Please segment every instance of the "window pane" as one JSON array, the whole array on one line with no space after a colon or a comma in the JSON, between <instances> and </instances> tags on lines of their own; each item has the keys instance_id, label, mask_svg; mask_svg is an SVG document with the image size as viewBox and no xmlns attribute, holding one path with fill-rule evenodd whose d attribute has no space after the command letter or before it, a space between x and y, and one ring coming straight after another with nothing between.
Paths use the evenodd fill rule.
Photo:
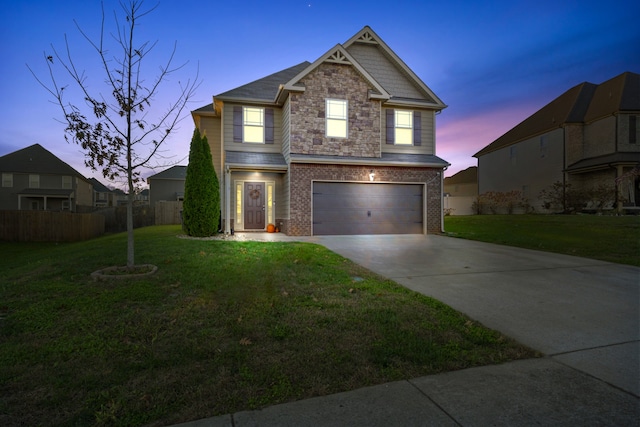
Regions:
<instances>
[{"instance_id":1,"label":"window pane","mask_svg":"<svg viewBox=\"0 0 640 427\"><path fill-rule=\"evenodd\" d=\"M409 128L410 130L413 126L412 125L412 119L413 115L412 112L408 111L397 111L396 109L396 127L405 128Z\"/></svg>"},{"instance_id":2,"label":"window pane","mask_svg":"<svg viewBox=\"0 0 640 427\"><path fill-rule=\"evenodd\" d=\"M347 138L347 122L344 120L339 120L327 119L327 136L332 137L338 137Z\"/></svg>"},{"instance_id":3,"label":"window pane","mask_svg":"<svg viewBox=\"0 0 640 427\"><path fill-rule=\"evenodd\" d=\"M263 126L263 109L259 108L244 108L244 124L246 125Z\"/></svg>"},{"instance_id":4,"label":"window pane","mask_svg":"<svg viewBox=\"0 0 640 427\"><path fill-rule=\"evenodd\" d=\"M251 126L244 126L244 142L255 143L264 143L264 132L263 127Z\"/></svg>"},{"instance_id":5,"label":"window pane","mask_svg":"<svg viewBox=\"0 0 640 427\"><path fill-rule=\"evenodd\" d=\"M29 175L29 188L39 188L39 184L40 180L39 179L39 175Z\"/></svg>"},{"instance_id":6,"label":"window pane","mask_svg":"<svg viewBox=\"0 0 640 427\"><path fill-rule=\"evenodd\" d=\"M346 120L347 116L346 112L347 110L347 102L343 100L327 100L327 118L336 119L341 119Z\"/></svg>"},{"instance_id":7,"label":"window pane","mask_svg":"<svg viewBox=\"0 0 640 427\"><path fill-rule=\"evenodd\" d=\"M2 186L5 187L13 187L13 175L10 173L3 173L2 176Z\"/></svg>"},{"instance_id":8,"label":"window pane","mask_svg":"<svg viewBox=\"0 0 640 427\"><path fill-rule=\"evenodd\" d=\"M403 128L395 128L395 145L413 145L413 131L410 127L409 129Z\"/></svg>"}]
</instances>

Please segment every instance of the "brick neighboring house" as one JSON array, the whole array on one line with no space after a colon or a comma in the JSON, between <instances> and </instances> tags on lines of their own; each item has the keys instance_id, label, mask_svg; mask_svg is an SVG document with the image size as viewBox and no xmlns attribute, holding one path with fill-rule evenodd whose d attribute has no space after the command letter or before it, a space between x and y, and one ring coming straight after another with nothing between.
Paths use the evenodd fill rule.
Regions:
<instances>
[{"instance_id":1,"label":"brick neighboring house","mask_svg":"<svg viewBox=\"0 0 640 427\"><path fill-rule=\"evenodd\" d=\"M599 200L585 200L585 207L592 210L607 209L627 211L640 209L640 180L638 170L640 163L640 75L632 72L625 72L598 85L585 82L571 88L474 155L478 160L479 194L490 191L505 192L516 190L521 191L535 210L544 212L548 209L538 197L540 191L557 182L570 185L574 189L590 192L601 187L609 191Z\"/></svg>"},{"instance_id":2,"label":"brick neighboring house","mask_svg":"<svg viewBox=\"0 0 640 427\"><path fill-rule=\"evenodd\" d=\"M33 210L66 211L76 212L80 208L86 207L89 211L93 205L93 188L91 183L81 174L39 144L35 144L0 157L0 171L2 178L2 183L0 187L0 210Z\"/></svg>"},{"instance_id":3,"label":"brick neighboring house","mask_svg":"<svg viewBox=\"0 0 640 427\"><path fill-rule=\"evenodd\" d=\"M450 164L435 155L435 116L446 106L382 40L371 28L365 27L343 44L337 44L313 62L304 62L250 83L214 96L212 103L192 112L195 124L208 138L216 172L219 178L224 231L265 230L268 224L273 224L289 235L356 234L393 234L438 232L442 230L442 189L443 169Z\"/></svg>"}]
</instances>

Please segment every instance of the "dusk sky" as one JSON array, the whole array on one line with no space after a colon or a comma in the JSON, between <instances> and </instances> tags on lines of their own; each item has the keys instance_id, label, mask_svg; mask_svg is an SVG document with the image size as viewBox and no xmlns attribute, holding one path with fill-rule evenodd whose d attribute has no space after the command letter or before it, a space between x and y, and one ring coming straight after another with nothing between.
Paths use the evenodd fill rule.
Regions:
<instances>
[{"instance_id":1,"label":"dusk sky","mask_svg":"<svg viewBox=\"0 0 640 427\"><path fill-rule=\"evenodd\" d=\"M449 106L436 118L436 154L451 164L445 177L477 164L472 155L568 89L585 81L599 84L626 71L640 72L640 3L636 0L586 1L385 1L223 1L161 0L157 9L141 21L138 42L157 41L155 55L144 61L151 81L177 41L177 63L189 62L179 73L161 87L160 96L152 103L152 111L165 111L178 83L194 76L198 68L202 82L177 131L165 147L166 162L186 165L194 125L189 112L211 102L213 96L305 61L312 62L338 43L343 43L368 24L407 65ZM87 177L94 177L109 185L99 172L86 169L80 147L65 142L59 107L51 103L51 97L36 81L27 68L27 63L43 80L48 77L43 54L51 52L51 43L59 50L64 50L64 34L68 36L75 62L92 78L103 80L103 75L95 71L99 58L89 50L73 21L98 39L101 17L100 0L18 0L2 3L1 26L1 85L4 102L0 119L0 157L37 142ZM118 1L104 0L108 28L112 28L114 10L120 11ZM144 0L147 8L157 4L152 0ZM162 170L143 172L144 178Z\"/></svg>"}]
</instances>

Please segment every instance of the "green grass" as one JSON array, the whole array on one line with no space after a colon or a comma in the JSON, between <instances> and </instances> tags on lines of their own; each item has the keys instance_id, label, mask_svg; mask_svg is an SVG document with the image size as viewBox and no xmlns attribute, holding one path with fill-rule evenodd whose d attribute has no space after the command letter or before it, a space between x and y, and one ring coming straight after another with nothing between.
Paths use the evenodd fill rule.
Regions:
<instances>
[{"instance_id":1,"label":"green grass","mask_svg":"<svg viewBox=\"0 0 640 427\"><path fill-rule=\"evenodd\" d=\"M597 259L612 262L640 266L640 216L559 215L477 215L473 216L445 216L445 235L500 244Z\"/></svg>"},{"instance_id":2,"label":"green grass","mask_svg":"<svg viewBox=\"0 0 640 427\"><path fill-rule=\"evenodd\" d=\"M269 243L177 239L178 226L136 229L136 262L157 264L159 271L150 277L99 282L90 281L90 273L101 268L126 263L126 235L119 234L74 244L33 244L0 242L0 376L0 425L166 425L440 372L537 356L534 352L481 325L437 301L408 290L362 268L320 246L307 243Z\"/></svg>"}]
</instances>

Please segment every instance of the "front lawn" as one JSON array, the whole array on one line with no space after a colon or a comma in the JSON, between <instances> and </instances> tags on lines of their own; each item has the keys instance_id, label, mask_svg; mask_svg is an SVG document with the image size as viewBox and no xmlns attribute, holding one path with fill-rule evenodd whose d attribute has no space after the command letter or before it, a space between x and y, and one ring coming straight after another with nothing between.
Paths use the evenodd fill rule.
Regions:
<instances>
[{"instance_id":1,"label":"front lawn","mask_svg":"<svg viewBox=\"0 0 640 427\"><path fill-rule=\"evenodd\" d=\"M640 266L640 216L561 215L476 215L472 216L445 216L445 234L450 236L520 247L578 256L631 265Z\"/></svg>"},{"instance_id":2,"label":"front lawn","mask_svg":"<svg viewBox=\"0 0 640 427\"><path fill-rule=\"evenodd\" d=\"M119 234L74 244L21 244L0 242L0 377L0 425L166 425L430 374L536 356L534 352L481 325L437 301L408 290L362 268L320 246L307 243L276 243L178 239L179 227L167 226L136 229L136 261L158 265L158 273L147 278L92 282L89 273L101 268L125 263L126 235Z\"/></svg>"}]
</instances>

